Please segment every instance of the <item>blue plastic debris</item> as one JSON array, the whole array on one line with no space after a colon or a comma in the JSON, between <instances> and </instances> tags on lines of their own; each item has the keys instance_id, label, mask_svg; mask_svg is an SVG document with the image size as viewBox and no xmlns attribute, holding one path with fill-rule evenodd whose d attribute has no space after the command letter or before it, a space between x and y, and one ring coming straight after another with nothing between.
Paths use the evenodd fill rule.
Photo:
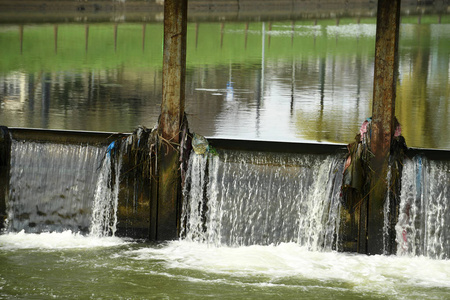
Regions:
<instances>
[{"instance_id":1,"label":"blue plastic debris","mask_svg":"<svg viewBox=\"0 0 450 300\"><path fill-rule=\"evenodd\" d=\"M111 142L107 149L107 157L110 157L112 149L113 151L115 147L115 142L113 142L115 141Z\"/></svg>"}]
</instances>

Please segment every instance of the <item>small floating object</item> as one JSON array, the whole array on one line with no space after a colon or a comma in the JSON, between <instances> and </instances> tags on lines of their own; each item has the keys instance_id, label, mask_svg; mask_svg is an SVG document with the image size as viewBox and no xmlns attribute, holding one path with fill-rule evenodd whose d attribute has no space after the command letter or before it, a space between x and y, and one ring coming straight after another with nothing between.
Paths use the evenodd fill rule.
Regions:
<instances>
[{"instance_id":1,"label":"small floating object","mask_svg":"<svg viewBox=\"0 0 450 300\"><path fill-rule=\"evenodd\" d=\"M199 135L195 133L194 134L192 141L192 146L194 150L195 153L200 155L204 154L209 151L209 144L207 140L204 136Z\"/></svg>"}]
</instances>

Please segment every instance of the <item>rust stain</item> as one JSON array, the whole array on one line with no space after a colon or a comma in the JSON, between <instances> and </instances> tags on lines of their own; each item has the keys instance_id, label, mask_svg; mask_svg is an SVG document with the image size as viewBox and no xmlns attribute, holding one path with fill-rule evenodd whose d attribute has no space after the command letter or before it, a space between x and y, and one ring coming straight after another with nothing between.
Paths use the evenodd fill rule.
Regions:
<instances>
[{"instance_id":1,"label":"rust stain","mask_svg":"<svg viewBox=\"0 0 450 300\"><path fill-rule=\"evenodd\" d=\"M384 161L389 152L391 140L393 133L393 122L395 115L396 78L398 62L398 53L399 17L400 0L380 0L378 7L377 24L375 62L374 81L373 108L373 123L374 129L372 141L373 151L377 165L372 166L377 169L381 167L378 163Z\"/></svg>"}]
</instances>

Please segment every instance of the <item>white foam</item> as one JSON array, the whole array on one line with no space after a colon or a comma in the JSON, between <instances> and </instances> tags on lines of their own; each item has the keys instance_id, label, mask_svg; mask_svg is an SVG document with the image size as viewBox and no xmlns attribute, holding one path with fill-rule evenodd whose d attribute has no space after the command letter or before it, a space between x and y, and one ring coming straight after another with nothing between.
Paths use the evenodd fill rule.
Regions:
<instances>
[{"instance_id":1,"label":"white foam","mask_svg":"<svg viewBox=\"0 0 450 300\"><path fill-rule=\"evenodd\" d=\"M27 249L62 249L83 248L106 247L110 247L122 245L128 243L126 240L116 237L102 237L84 236L80 234L69 231L58 233L54 232L50 233L51 232L36 234L29 234L23 231L16 233L7 233L0 236L0 249L4 250Z\"/></svg>"},{"instance_id":2,"label":"white foam","mask_svg":"<svg viewBox=\"0 0 450 300\"><path fill-rule=\"evenodd\" d=\"M345 253L309 251L295 243L286 243L275 246L219 247L209 246L205 244L185 241L170 242L167 246L156 248L145 248L127 252L127 256L137 260L160 260L164 262L167 268L188 269L194 269L198 271L236 276L261 276L268 277L270 282L276 282L280 279L309 280L317 280L327 282L338 282L356 292L372 292L380 294L398 296L407 291L412 286L450 288L450 260L434 260L424 257L371 256Z\"/></svg>"}]
</instances>

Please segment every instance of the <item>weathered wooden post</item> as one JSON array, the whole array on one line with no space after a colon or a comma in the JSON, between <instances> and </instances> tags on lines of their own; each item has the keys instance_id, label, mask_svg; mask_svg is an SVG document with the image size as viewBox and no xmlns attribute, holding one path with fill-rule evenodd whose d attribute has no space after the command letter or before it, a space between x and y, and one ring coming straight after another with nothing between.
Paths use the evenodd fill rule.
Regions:
<instances>
[{"instance_id":1,"label":"weathered wooden post","mask_svg":"<svg viewBox=\"0 0 450 300\"><path fill-rule=\"evenodd\" d=\"M378 0L377 25L376 33L375 60L372 125L371 146L371 150L373 154L370 165L373 172L371 180L371 186L369 195L368 212L367 237L367 254L383 254L383 230L384 218L383 211L384 203L388 189L388 184L386 181L388 169L388 162L391 143L394 132L396 85L398 66L398 50L400 10L400 6L401 0Z\"/></svg>"},{"instance_id":2,"label":"weathered wooden post","mask_svg":"<svg viewBox=\"0 0 450 300\"><path fill-rule=\"evenodd\" d=\"M177 225L179 201L181 196L180 165L178 146L180 142L180 131L184 117L185 93L186 47L187 19L187 0L164 0L164 34L162 103L159 124L159 132L160 140L158 164L158 192L156 240L162 240L175 239L178 235Z\"/></svg>"},{"instance_id":3,"label":"weathered wooden post","mask_svg":"<svg viewBox=\"0 0 450 300\"><path fill-rule=\"evenodd\" d=\"M89 52L88 51L88 47L89 33L89 24L86 24L85 27L85 53Z\"/></svg>"},{"instance_id":4,"label":"weathered wooden post","mask_svg":"<svg viewBox=\"0 0 450 300\"><path fill-rule=\"evenodd\" d=\"M145 22L142 26L142 50L144 53L145 49L145 44L146 28L146 24Z\"/></svg>"},{"instance_id":5,"label":"weathered wooden post","mask_svg":"<svg viewBox=\"0 0 450 300\"><path fill-rule=\"evenodd\" d=\"M55 54L57 54L58 44L58 25L54 25L54 48Z\"/></svg>"},{"instance_id":6,"label":"weathered wooden post","mask_svg":"<svg viewBox=\"0 0 450 300\"><path fill-rule=\"evenodd\" d=\"M20 25L19 28L19 32L20 48L20 53L22 56L23 52L23 39L24 29L24 25Z\"/></svg>"},{"instance_id":7,"label":"weathered wooden post","mask_svg":"<svg viewBox=\"0 0 450 300\"><path fill-rule=\"evenodd\" d=\"M117 41L118 29L118 25L116 22L114 25L114 52L116 52L117 48Z\"/></svg>"}]
</instances>

